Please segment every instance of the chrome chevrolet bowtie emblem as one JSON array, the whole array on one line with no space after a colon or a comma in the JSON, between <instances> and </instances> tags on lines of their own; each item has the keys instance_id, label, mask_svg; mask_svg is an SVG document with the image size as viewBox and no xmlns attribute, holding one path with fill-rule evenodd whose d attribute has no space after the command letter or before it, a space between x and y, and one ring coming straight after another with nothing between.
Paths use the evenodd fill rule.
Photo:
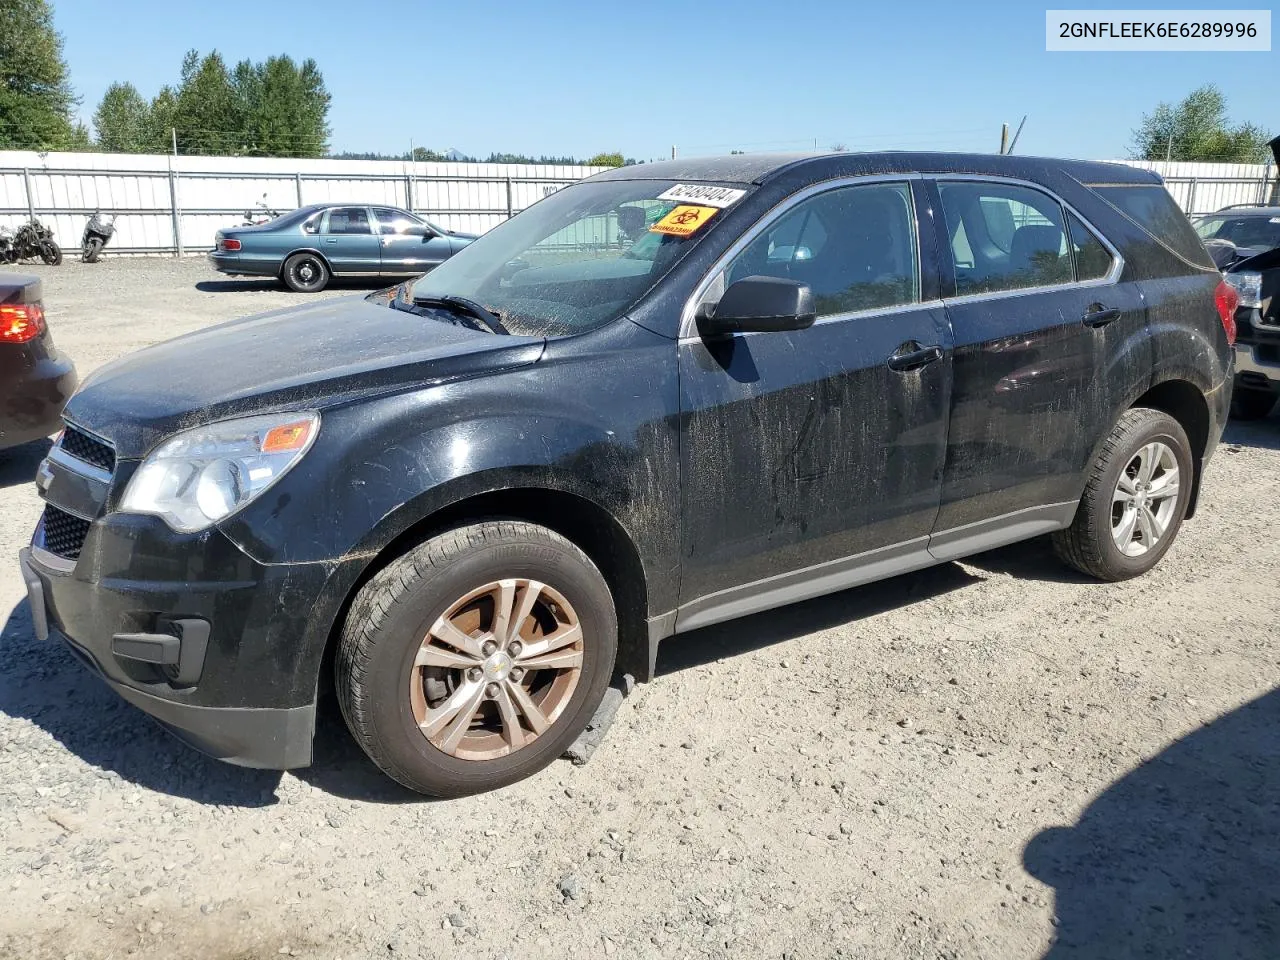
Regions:
<instances>
[{"instance_id":1,"label":"chrome chevrolet bowtie emblem","mask_svg":"<svg viewBox=\"0 0 1280 960\"><path fill-rule=\"evenodd\" d=\"M38 492L43 495L48 491L53 479L53 473L47 460L40 462L35 480Z\"/></svg>"}]
</instances>

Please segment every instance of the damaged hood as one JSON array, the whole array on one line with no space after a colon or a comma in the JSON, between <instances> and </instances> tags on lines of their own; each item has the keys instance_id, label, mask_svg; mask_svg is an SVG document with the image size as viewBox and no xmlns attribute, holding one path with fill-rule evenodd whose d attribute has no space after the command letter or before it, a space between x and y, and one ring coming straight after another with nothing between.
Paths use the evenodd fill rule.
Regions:
<instances>
[{"instance_id":1,"label":"damaged hood","mask_svg":"<svg viewBox=\"0 0 1280 960\"><path fill-rule=\"evenodd\" d=\"M535 362L543 352L544 338L496 335L373 304L358 295L275 311L215 326L132 353L93 372L66 407L66 418L114 442L119 458L139 458L173 432L216 420L286 409L320 408L364 395L506 369Z\"/></svg>"}]
</instances>

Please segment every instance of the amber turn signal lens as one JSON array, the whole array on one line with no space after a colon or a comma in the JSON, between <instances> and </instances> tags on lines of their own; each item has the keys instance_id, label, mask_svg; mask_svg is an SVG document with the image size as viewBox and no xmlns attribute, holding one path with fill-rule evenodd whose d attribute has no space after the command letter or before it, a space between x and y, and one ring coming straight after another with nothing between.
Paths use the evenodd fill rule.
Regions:
<instances>
[{"instance_id":1,"label":"amber turn signal lens","mask_svg":"<svg viewBox=\"0 0 1280 960\"><path fill-rule=\"evenodd\" d=\"M299 450L306 445L314 424L312 420L305 420L274 427L268 431L261 443L261 452L266 453L279 453Z\"/></svg>"},{"instance_id":2,"label":"amber turn signal lens","mask_svg":"<svg viewBox=\"0 0 1280 960\"><path fill-rule=\"evenodd\" d=\"M0 342L9 343L26 343L38 337L45 329L43 307L39 304L0 305Z\"/></svg>"}]
</instances>

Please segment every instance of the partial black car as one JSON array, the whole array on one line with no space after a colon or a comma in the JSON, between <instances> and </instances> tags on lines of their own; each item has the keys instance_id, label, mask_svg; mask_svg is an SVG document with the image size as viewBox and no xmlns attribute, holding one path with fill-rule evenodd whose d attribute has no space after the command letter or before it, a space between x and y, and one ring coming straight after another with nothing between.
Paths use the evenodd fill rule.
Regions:
<instances>
[{"instance_id":1,"label":"partial black car","mask_svg":"<svg viewBox=\"0 0 1280 960\"><path fill-rule=\"evenodd\" d=\"M1230 406L1235 297L1156 175L1130 167L1006 156L884 153L738 156L626 166L560 190L485 235L425 276L380 296L331 300L211 328L133 354L97 371L67 407L65 435L46 461L45 512L21 561L38 632L64 639L113 689L201 749L234 763L279 768L309 764L319 693L332 686L354 738L387 774L416 791L447 796L494 788L531 774L561 754L592 718L611 680L653 677L659 643L697 628L1045 534L1069 566L1109 582L1144 574L1167 553L1196 501Z\"/></svg>"},{"instance_id":2,"label":"partial black car","mask_svg":"<svg viewBox=\"0 0 1280 960\"><path fill-rule=\"evenodd\" d=\"M1196 230L1239 298L1235 319L1238 331L1235 349L1237 374L1232 413L1237 419L1250 420L1266 417L1272 410L1280 393L1280 291L1280 206L1268 207L1231 207L1196 220Z\"/></svg>"},{"instance_id":3,"label":"partial black car","mask_svg":"<svg viewBox=\"0 0 1280 960\"><path fill-rule=\"evenodd\" d=\"M56 349L45 318L41 281L35 276L0 273L0 451L54 434L61 429L61 412L78 384L73 363Z\"/></svg>"}]
</instances>

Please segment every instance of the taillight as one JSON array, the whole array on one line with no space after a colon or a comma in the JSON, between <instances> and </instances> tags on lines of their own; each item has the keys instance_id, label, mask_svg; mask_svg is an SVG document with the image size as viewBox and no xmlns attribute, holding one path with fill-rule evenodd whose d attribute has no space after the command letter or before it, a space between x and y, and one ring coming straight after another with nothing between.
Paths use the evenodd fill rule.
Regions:
<instances>
[{"instance_id":1,"label":"taillight","mask_svg":"<svg viewBox=\"0 0 1280 960\"><path fill-rule=\"evenodd\" d=\"M39 303L32 304L0 305L0 342L11 343L26 343L41 335L45 331L44 311Z\"/></svg>"},{"instance_id":2,"label":"taillight","mask_svg":"<svg viewBox=\"0 0 1280 960\"><path fill-rule=\"evenodd\" d=\"M1219 283L1215 291L1215 304L1220 316L1229 344L1233 346L1236 340L1237 332L1235 313L1239 303L1239 295L1235 288L1223 281Z\"/></svg>"},{"instance_id":3,"label":"taillight","mask_svg":"<svg viewBox=\"0 0 1280 960\"><path fill-rule=\"evenodd\" d=\"M239 239L231 238L224 238L219 241L221 248L225 251L229 251L233 252L241 250L241 242Z\"/></svg>"}]
</instances>

